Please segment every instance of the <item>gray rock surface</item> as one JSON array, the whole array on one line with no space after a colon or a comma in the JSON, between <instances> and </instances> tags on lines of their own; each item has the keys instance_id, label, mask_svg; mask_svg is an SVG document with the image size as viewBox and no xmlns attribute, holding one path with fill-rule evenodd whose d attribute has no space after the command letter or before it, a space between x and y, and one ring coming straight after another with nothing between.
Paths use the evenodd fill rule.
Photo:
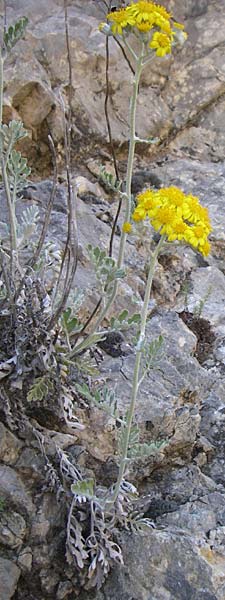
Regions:
<instances>
[{"instance_id":1,"label":"gray rock surface","mask_svg":"<svg viewBox=\"0 0 225 600\"><path fill-rule=\"evenodd\" d=\"M21 441L15 436L5 427L4 427L3 423L0 423L0 460L6 464L11 465L15 463L18 457L20 451L23 445Z\"/></svg>"},{"instance_id":2,"label":"gray rock surface","mask_svg":"<svg viewBox=\"0 0 225 600\"><path fill-rule=\"evenodd\" d=\"M212 253L205 260L187 247L169 244L164 248L155 274L147 335L149 342L161 333L165 339L158 371L152 370L140 389L135 415L140 428L142 442L166 440L165 446L158 452L129 466L129 479L138 483L141 496L136 505L155 523L155 528L142 538L120 533L120 541L123 550L125 566L115 568L100 591L80 591L76 570L65 560L65 504L60 502L54 490L54 469L48 464L38 443L10 431L5 424L0 423L0 600L74 600L77 596L81 600L224 600L225 596L225 330L224 317L225 295L225 262L224 196L225 182L224 146L224 1L186 0L182 3L171 0L167 4L177 19L185 22L190 37L181 52L176 51L172 59L156 60L143 74L138 109L138 134L161 137L154 163L149 164L151 149L139 154L135 161L134 192L152 185L177 185L197 196L209 210L213 226L211 237ZM103 108L105 96L105 40L96 27L103 16L103 2L72 0L68 5L73 73L73 159L77 160L72 177L78 188L77 215L79 226L79 261L74 284L85 292L85 305L81 318L87 317L98 298L98 291L86 247L88 242L106 249L117 204L93 177L102 160L99 147L99 138L104 146L107 135ZM7 0L7 18L9 22L26 13L30 20L27 32L6 63L4 115L6 119L22 118L29 131L23 150L41 171L42 181L29 188L26 197L17 203L18 215L33 203L39 207L41 223L53 183L45 177L49 170L47 136L49 128L59 148L63 137L63 103L67 103L68 77L62 0L37 1ZM97 409L89 410L81 409L86 428L75 435L48 430L46 448L53 464L57 463L56 446L65 450L73 461L106 485L115 480L117 468L113 458L115 447L115 430L110 419ZM127 111L130 95L131 74L122 60L118 46L110 40L110 116L114 140L118 143L127 141ZM149 247L134 240L131 236L128 240L126 256L127 278L121 285L114 313L128 307L131 312L137 311L143 297ZM124 413L128 405L134 361L133 352L114 357L102 349L101 382L117 388L119 409ZM65 178L62 172L52 213L48 239L61 248L66 236L66 199ZM7 211L1 193L1 220L7 220ZM123 147L119 152L121 174L125 173ZM119 228L115 235L114 252L118 250ZM112 165L106 152L103 158L110 170ZM130 345L129 335L124 340Z\"/></svg>"},{"instance_id":3,"label":"gray rock surface","mask_svg":"<svg viewBox=\"0 0 225 600\"><path fill-rule=\"evenodd\" d=\"M169 527L165 530L152 531L147 538L140 539L125 536L123 540L123 548L127 569L115 569L114 573L102 592L98 592L95 596L95 600L113 600L118 597L122 600L168 600L223 600L225 591L224 571L225 557L221 557L211 550L209 545L198 547L193 536L185 533L183 529ZM92 596L85 595L82 599L91 600Z\"/></svg>"},{"instance_id":4,"label":"gray rock surface","mask_svg":"<svg viewBox=\"0 0 225 600\"><path fill-rule=\"evenodd\" d=\"M184 21L189 37L182 51L175 51L173 59L167 57L162 61L157 59L144 71L138 109L138 132L141 137L160 136L163 145L168 144L173 151L217 161L222 159L224 153L223 144L224 81L223 41L225 32L223 22L224 2L175 2L171 0L167 5L177 20ZM35 155L35 146L38 142L39 153L47 154L46 132L49 127L56 142L63 138L62 99L67 97L68 73L64 28L63 0L51 0L47 3L21 1L15 7L14 3L7 3L8 22L26 13L30 21L25 38L21 41L7 63L5 113L7 118L18 113L30 133L30 153ZM73 105L74 149L77 154L81 145L85 144L91 133L105 141L107 133L104 118L99 118L104 112L105 66L105 38L98 30L98 23L104 19L105 10L103 2L89 0L84 4L79 0L74 0L68 6L72 66L74 75L73 88ZM118 143L127 140L127 112L130 94L131 72L122 58L121 51L114 41L110 39L110 76L111 84L109 108L113 137Z\"/></svg>"},{"instance_id":5,"label":"gray rock surface","mask_svg":"<svg viewBox=\"0 0 225 600\"><path fill-rule=\"evenodd\" d=\"M34 514L35 508L30 497L29 493L24 484L14 469L1 463L0 468L0 495L6 504L10 503L22 512L25 512L25 514L30 515Z\"/></svg>"},{"instance_id":6,"label":"gray rock surface","mask_svg":"<svg viewBox=\"0 0 225 600\"><path fill-rule=\"evenodd\" d=\"M6 546L14 549L20 547L26 534L26 522L22 516L18 513L14 512L8 513L4 511L1 511L0 516L0 543Z\"/></svg>"},{"instance_id":7,"label":"gray rock surface","mask_svg":"<svg viewBox=\"0 0 225 600\"><path fill-rule=\"evenodd\" d=\"M4 558L0 558L0 579L2 600L10 600L13 596L16 590L17 585L20 575L20 570L13 562L9 560Z\"/></svg>"}]
</instances>

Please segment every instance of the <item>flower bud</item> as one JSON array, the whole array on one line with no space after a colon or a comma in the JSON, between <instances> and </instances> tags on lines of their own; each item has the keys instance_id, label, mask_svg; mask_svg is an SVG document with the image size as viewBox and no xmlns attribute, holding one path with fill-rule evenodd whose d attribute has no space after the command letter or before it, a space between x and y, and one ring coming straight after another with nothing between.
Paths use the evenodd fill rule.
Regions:
<instances>
[{"instance_id":1,"label":"flower bud","mask_svg":"<svg viewBox=\"0 0 225 600\"><path fill-rule=\"evenodd\" d=\"M181 46L183 46L188 36L186 32L181 30L182 29L178 29L174 28L173 31L175 42L176 42Z\"/></svg>"},{"instance_id":2,"label":"flower bud","mask_svg":"<svg viewBox=\"0 0 225 600\"><path fill-rule=\"evenodd\" d=\"M99 27L100 32L104 33L107 36L112 36L113 34L111 30L111 26L108 24L104 22L102 22L101 24L100 22L98 29Z\"/></svg>"}]
</instances>

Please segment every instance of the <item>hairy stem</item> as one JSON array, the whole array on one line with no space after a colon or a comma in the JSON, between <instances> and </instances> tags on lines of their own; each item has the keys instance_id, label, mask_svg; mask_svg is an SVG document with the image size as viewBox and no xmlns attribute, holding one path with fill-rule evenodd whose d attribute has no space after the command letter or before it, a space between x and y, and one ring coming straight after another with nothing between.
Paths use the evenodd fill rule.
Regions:
<instances>
[{"instance_id":1,"label":"hairy stem","mask_svg":"<svg viewBox=\"0 0 225 600\"><path fill-rule=\"evenodd\" d=\"M2 153L1 161L2 173L2 177L4 185L6 196L8 210L9 214L10 230L10 251L11 273L12 277L14 276L15 266L18 262L17 240L16 223L15 206L11 197L11 193L10 191L8 178L7 171L4 159Z\"/></svg>"},{"instance_id":2,"label":"hairy stem","mask_svg":"<svg viewBox=\"0 0 225 600\"><path fill-rule=\"evenodd\" d=\"M136 63L135 77L133 83L133 91L131 99L130 112L130 137L128 158L126 178L126 203L125 218L125 222L130 222L131 214L131 188L134 156L136 140L135 130L136 124L136 117L137 101L140 78L142 70L142 60L144 49L144 45L143 45L141 54L138 59ZM122 231L121 238L118 261L118 268L122 267L124 258L125 246L127 237L127 233Z\"/></svg>"},{"instance_id":3,"label":"hairy stem","mask_svg":"<svg viewBox=\"0 0 225 600\"><path fill-rule=\"evenodd\" d=\"M136 140L135 130L136 118L137 100L140 78L143 66L142 67L142 62L144 51L144 45L143 43L141 54L137 59L133 84L133 91L131 99L130 110L129 129L130 133L129 138L129 147L126 180L126 192L124 196L126 200L125 216L124 220L129 222L131 215L131 187L134 155ZM95 325L94 329L96 332L109 310L116 296L118 287L118 281L115 281L112 292L99 315ZM121 235L119 252L117 264L117 268L121 269L123 265L127 235L126 233L122 231ZM74 348L73 355L76 355L76 348ZM93 332L89 335L91 336Z\"/></svg>"},{"instance_id":4,"label":"hairy stem","mask_svg":"<svg viewBox=\"0 0 225 600\"><path fill-rule=\"evenodd\" d=\"M0 50L0 125L2 125L2 121L3 103L3 69L4 61L2 56L2 52Z\"/></svg>"},{"instance_id":5,"label":"hairy stem","mask_svg":"<svg viewBox=\"0 0 225 600\"><path fill-rule=\"evenodd\" d=\"M61 263L61 267L54 295L53 304L57 297L65 263L67 258L66 274L65 275L63 292L55 312L50 320L48 328L51 329L59 319L66 305L73 283L77 267L78 259L78 238L76 213L77 199L77 193L75 188L72 184L71 177L71 141L72 119L72 64L69 34L68 13L68 1L64 0L64 15L67 55L69 75L68 112L66 113L63 101L62 102L64 117L65 136L64 134L65 146L66 169L67 185L67 209L68 213L67 228L67 238Z\"/></svg>"},{"instance_id":6,"label":"hairy stem","mask_svg":"<svg viewBox=\"0 0 225 600\"><path fill-rule=\"evenodd\" d=\"M146 285L143 307L142 306L141 318L140 333L136 353L133 377L132 383L131 400L127 415L125 438L124 442L123 451L120 461L119 471L117 481L115 485L114 491L106 507L112 506L115 502L119 493L120 487L123 480L127 462L127 458L129 446L130 435L136 403L139 385L140 369L142 352L145 335L148 311L148 308L152 285L153 275L154 277L155 268L158 256L164 241L164 237L162 236L155 250L152 254L149 269L148 277Z\"/></svg>"},{"instance_id":7,"label":"hairy stem","mask_svg":"<svg viewBox=\"0 0 225 600\"><path fill-rule=\"evenodd\" d=\"M48 138L52 155L53 164L54 168L53 182L51 191L47 206L43 224L39 239L35 250L29 262L24 274L16 291L14 298L14 302L16 302L19 296L24 285L26 279L30 271L33 269L39 258L45 241L49 224L52 209L55 197L57 181L57 177L58 173L57 170L56 153L52 137L48 134Z\"/></svg>"},{"instance_id":8,"label":"hairy stem","mask_svg":"<svg viewBox=\"0 0 225 600\"><path fill-rule=\"evenodd\" d=\"M4 142L2 132L0 132L1 137L0 142L0 158L2 174L2 178L5 190L6 197L8 210L9 214L10 232L10 264L12 281L14 279L15 271L15 267L18 266L18 252L17 241L16 218L15 210L16 190L16 182L14 185L13 192L11 195L7 170L7 164L8 156L4 160ZM4 60L2 55L2 51L0 49L0 127L2 127L3 107L3 96L4 74L3 68L4 66Z\"/></svg>"}]
</instances>

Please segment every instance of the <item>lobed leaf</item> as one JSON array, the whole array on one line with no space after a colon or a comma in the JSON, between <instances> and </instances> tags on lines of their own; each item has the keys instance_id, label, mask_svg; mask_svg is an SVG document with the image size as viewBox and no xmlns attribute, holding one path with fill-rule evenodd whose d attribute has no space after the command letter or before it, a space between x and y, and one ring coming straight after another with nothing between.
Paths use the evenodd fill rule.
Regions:
<instances>
[{"instance_id":1,"label":"lobed leaf","mask_svg":"<svg viewBox=\"0 0 225 600\"><path fill-rule=\"evenodd\" d=\"M5 47L7 51L10 51L23 36L28 23L28 19L25 16L21 18L13 25L10 25L8 29L5 31L4 36L3 38Z\"/></svg>"}]
</instances>

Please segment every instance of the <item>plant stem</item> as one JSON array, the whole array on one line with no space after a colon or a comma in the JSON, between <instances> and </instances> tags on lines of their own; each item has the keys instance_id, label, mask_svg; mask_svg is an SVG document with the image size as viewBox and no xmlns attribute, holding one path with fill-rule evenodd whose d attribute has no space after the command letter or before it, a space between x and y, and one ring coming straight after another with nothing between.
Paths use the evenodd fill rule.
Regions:
<instances>
[{"instance_id":1,"label":"plant stem","mask_svg":"<svg viewBox=\"0 0 225 600\"><path fill-rule=\"evenodd\" d=\"M142 352L145 335L148 311L148 308L152 285L153 275L154 277L155 268L158 256L164 242L164 236L161 237L155 250L152 254L149 269L148 277L146 285L143 307L142 308L139 340L137 345L131 393L131 400L127 415L126 430L122 456L121 457L118 476L113 493L107 504L107 508L113 505L117 499L127 463L127 459L130 435L139 386L139 376Z\"/></svg>"},{"instance_id":2,"label":"plant stem","mask_svg":"<svg viewBox=\"0 0 225 600\"><path fill-rule=\"evenodd\" d=\"M12 280L14 276L15 264L19 265L18 264L17 239L16 225L15 206L15 200L16 194L14 186L13 197L11 196L7 171L7 164L8 156L4 160L3 148L4 142L1 130L0 132L0 158L2 174L2 179L4 184L9 214L10 228L10 252L11 272ZM4 71L3 73L4 60L2 55L2 51L0 49L0 128L2 128L3 104L3 99Z\"/></svg>"},{"instance_id":3,"label":"plant stem","mask_svg":"<svg viewBox=\"0 0 225 600\"><path fill-rule=\"evenodd\" d=\"M130 112L130 137L128 158L126 178L126 194L127 202L126 200L125 222L130 222L131 214L131 202L132 198L131 193L131 188L133 168L134 155L136 142L136 117L137 101L139 85L142 69L142 61L144 50L144 43L142 46L142 51L136 63L135 77L133 83L133 91L131 99ZM122 231L120 245L118 261L117 267L119 268L123 265L125 246L126 241L127 237L127 233Z\"/></svg>"},{"instance_id":4,"label":"plant stem","mask_svg":"<svg viewBox=\"0 0 225 600\"><path fill-rule=\"evenodd\" d=\"M1 162L2 170L2 177L4 185L6 195L8 211L9 211L10 231L10 251L11 273L12 277L14 276L15 266L16 263L18 267L18 258L17 239L16 224L15 207L11 195L8 178L7 171L2 152Z\"/></svg>"},{"instance_id":5,"label":"plant stem","mask_svg":"<svg viewBox=\"0 0 225 600\"><path fill-rule=\"evenodd\" d=\"M2 121L3 103L3 67L4 61L3 59L1 49L0 52L0 126L2 125Z\"/></svg>"},{"instance_id":6,"label":"plant stem","mask_svg":"<svg viewBox=\"0 0 225 600\"><path fill-rule=\"evenodd\" d=\"M142 63L145 47L143 43L142 50L139 57L137 58L133 84L133 90L130 107L129 130L129 147L126 180L126 192L123 196L126 198L125 221L130 223L131 211L131 187L134 155L136 140L135 130L136 118L137 100L140 78L143 66ZM112 292L99 315L99 316L95 324L94 331L96 331L108 312L116 296L118 287L118 280L116 280L114 284ZM123 265L127 233L122 231L121 235L118 259L116 268L121 269ZM73 355L76 355L76 348L74 348Z\"/></svg>"}]
</instances>

